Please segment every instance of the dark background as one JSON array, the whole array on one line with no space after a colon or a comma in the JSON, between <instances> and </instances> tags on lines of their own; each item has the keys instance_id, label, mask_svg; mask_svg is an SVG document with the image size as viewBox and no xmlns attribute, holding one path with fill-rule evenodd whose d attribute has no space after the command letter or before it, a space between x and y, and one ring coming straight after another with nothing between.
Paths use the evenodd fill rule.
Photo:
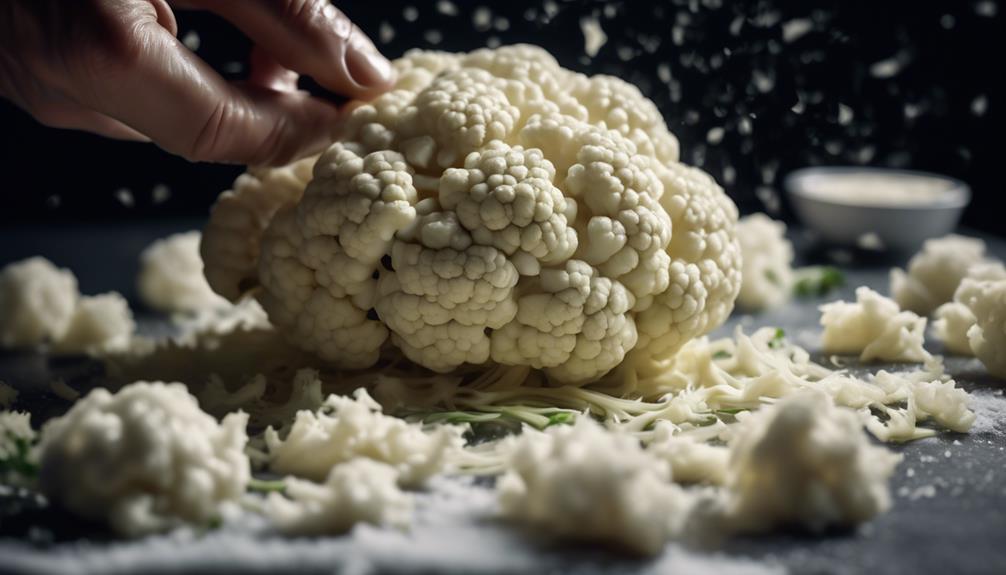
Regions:
<instances>
[{"instance_id":1,"label":"dark background","mask_svg":"<svg viewBox=\"0 0 1006 575\"><path fill-rule=\"evenodd\" d=\"M781 178L790 170L807 165L854 164L904 167L947 173L970 183L976 195L964 218L964 224L1003 235L1002 210L996 208L1002 187L1002 87L1006 46L1001 6L997 0L893 1L830 0L782 1L679 0L660 2L546 2L381 2L345 1L336 3L369 34L386 55L394 58L413 46L463 51L499 43L531 42L549 49L564 66L588 73L613 73L635 83L656 102L682 145L682 160L703 167L720 181L745 212L764 210L789 216L780 192ZM0 221L94 221L203 215L216 195L242 170L238 167L191 163L165 154L153 146L109 141L83 133L46 129L5 101L0 104L0 130L6 186ZM207 13L179 12L180 38L195 30L199 40L198 53L231 78L241 78L249 43L237 31ZM585 56L582 17L596 17L609 39L594 58Z\"/></svg>"}]
</instances>

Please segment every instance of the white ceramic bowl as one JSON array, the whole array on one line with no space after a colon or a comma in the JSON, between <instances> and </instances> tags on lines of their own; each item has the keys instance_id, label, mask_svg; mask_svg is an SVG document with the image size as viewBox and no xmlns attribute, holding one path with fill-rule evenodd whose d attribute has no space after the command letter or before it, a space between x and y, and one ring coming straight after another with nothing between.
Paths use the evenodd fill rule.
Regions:
<instances>
[{"instance_id":1,"label":"white ceramic bowl","mask_svg":"<svg viewBox=\"0 0 1006 575\"><path fill-rule=\"evenodd\" d=\"M971 198L970 188L964 182L945 176L923 172L881 168L853 167L814 167L798 170L787 175L784 182L791 204L804 226L812 230L825 242L836 245L865 247L903 253L915 252L926 239L941 236L953 231Z\"/></svg>"}]
</instances>

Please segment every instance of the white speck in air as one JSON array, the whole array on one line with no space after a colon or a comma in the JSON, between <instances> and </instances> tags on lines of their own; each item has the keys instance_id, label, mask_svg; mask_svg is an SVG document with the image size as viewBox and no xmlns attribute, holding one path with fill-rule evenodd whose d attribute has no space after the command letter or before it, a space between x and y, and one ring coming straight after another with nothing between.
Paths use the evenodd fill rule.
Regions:
<instances>
[{"instance_id":1,"label":"white speck in air","mask_svg":"<svg viewBox=\"0 0 1006 575\"><path fill-rule=\"evenodd\" d=\"M978 117L984 116L988 108L988 100L986 95L980 94L973 99L970 105L970 109L972 114Z\"/></svg>"},{"instance_id":2,"label":"white speck in air","mask_svg":"<svg viewBox=\"0 0 1006 575\"><path fill-rule=\"evenodd\" d=\"M595 56L607 41L607 37L595 13L594 15L589 16L585 16L580 19L580 25L584 38L584 52L591 58Z\"/></svg>"},{"instance_id":3,"label":"white speck in air","mask_svg":"<svg viewBox=\"0 0 1006 575\"><path fill-rule=\"evenodd\" d=\"M114 196L119 203L126 207L133 207L135 203L134 197L131 191L127 188L120 188L114 192Z\"/></svg>"},{"instance_id":4,"label":"white speck in air","mask_svg":"<svg viewBox=\"0 0 1006 575\"><path fill-rule=\"evenodd\" d=\"M479 6L472 12L472 23L476 30L481 31L486 31L491 27L492 15L490 9L484 6Z\"/></svg>"},{"instance_id":5,"label":"white speck in air","mask_svg":"<svg viewBox=\"0 0 1006 575\"><path fill-rule=\"evenodd\" d=\"M152 203L156 205L162 204L168 200L171 196L170 188L162 183L154 186L151 192Z\"/></svg>"},{"instance_id":6,"label":"white speck in air","mask_svg":"<svg viewBox=\"0 0 1006 575\"><path fill-rule=\"evenodd\" d=\"M870 67L869 70L871 76L882 79L891 78L899 74L903 65L901 59L897 56L874 62Z\"/></svg>"},{"instance_id":7,"label":"white speck in air","mask_svg":"<svg viewBox=\"0 0 1006 575\"><path fill-rule=\"evenodd\" d=\"M839 103L838 108L839 108L838 117L838 123L843 126L849 125L854 118L854 113L851 107L843 103Z\"/></svg>"},{"instance_id":8,"label":"white speck in air","mask_svg":"<svg viewBox=\"0 0 1006 575\"><path fill-rule=\"evenodd\" d=\"M988 18L996 17L998 10L997 4L991 0L984 0L975 4L974 9L977 15Z\"/></svg>"},{"instance_id":9,"label":"white speck in air","mask_svg":"<svg viewBox=\"0 0 1006 575\"><path fill-rule=\"evenodd\" d=\"M500 31L505 31L509 29L510 25L509 21L506 17L500 16L493 19L493 29Z\"/></svg>"},{"instance_id":10,"label":"white speck in air","mask_svg":"<svg viewBox=\"0 0 1006 575\"><path fill-rule=\"evenodd\" d=\"M436 8L439 13L449 16L456 16L458 13L458 9L456 5L449 0L439 0L436 5Z\"/></svg>"},{"instance_id":11,"label":"white speck in air","mask_svg":"<svg viewBox=\"0 0 1006 575\"><path fill-rule=\"evenodd\" d=\"M382 21L379 28L379 34L378 32L380 42L386 44L392 41L395 35L395 31L391 24L386 21Z\"/></svg>"},{"instance_id":12,"label":"white speck in air","mask_svg":"<svg viewBox=\"0 0 1006 575\"><path fill-rule=\"evenodd\" d=\"M195 30L190 30L182 37L181 41L187 48L193 52L197 52L200 47L201 43L201 38Z\"/></svg>"},{"instance_id":13,"label":"white speck in air","mask_svg":"<svg viewBox=\"0 0 1006 575\"><path fill-rule=\"evenodd\" d=\"M419 16L419 12L417 8L413 6L405 6L402 13L404 19L409 22L415 22Z\"/></svg>"},{"instance_id":14,"label":"white speck in air","mask_svg":"<svg viewBox=\"0 0 1006 575\"><path fill-rule=\"evenodd\" d=\"M808 33L813 29L813 22L809 19L801 18L788 21L782 24L783 41L787 43L793 42Z\"/></svg>"},{"instance_id":15,"label":"white speck in air","mask_svg":"<svg viewBox=\"0 0 1006 575\"><path fill-rule=\"evenodd\" d=\"M657 75L661 82L665 83L670 83L672 78L670 65L666 63L660 63L657 67Z\"/></svg>"},{"instance_id":16,"label":"white speck in air","mask_svg":"<svg viewBox=\"0 0 1006 575\"><path fill-rule=\"evenodd\" d=\"M424 39L430 44L437 45L442 41L443 37L442 33L436 29L430 29L425 31L423 35Z\"/></svg>"},{"instance_id":17,"label":"white speck in air","mask_svg":"<svg viewBox=\"0 0 1006 575\"><path fill-rule=\"evenodd\" d=\"M718 126L712 128L707 132L706 137L706 141L711 145L716 145L722 142L725 132L724 128Z\"/></svg>"}]
</instances>

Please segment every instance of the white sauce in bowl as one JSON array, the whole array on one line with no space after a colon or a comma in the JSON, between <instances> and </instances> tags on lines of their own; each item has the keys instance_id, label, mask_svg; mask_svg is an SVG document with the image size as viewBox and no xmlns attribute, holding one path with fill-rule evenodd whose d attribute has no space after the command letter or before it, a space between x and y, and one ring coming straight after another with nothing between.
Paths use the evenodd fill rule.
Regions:
<instances>
[{"instance_id":1,"label":"white sauce in bowl","mask_svg":"<svg viewBox=\"0 0 1006 575\"><path fill-rule=\"evenodd\" d=\"M851 205L876 206L915 206L941 203L958 196L958 184L952 180L906 172L888 173L878 170L831 170L805 175L800 179L797 187L804 196L829 202Z\"/></svg>"}]
</instances>

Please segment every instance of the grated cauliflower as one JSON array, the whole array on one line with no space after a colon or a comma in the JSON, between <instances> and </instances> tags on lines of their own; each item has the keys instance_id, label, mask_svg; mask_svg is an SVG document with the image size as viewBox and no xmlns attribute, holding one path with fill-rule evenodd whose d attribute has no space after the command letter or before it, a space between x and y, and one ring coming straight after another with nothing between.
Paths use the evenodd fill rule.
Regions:
<instances>
[{"instance_id":1,"label":"grated cauliflower","mask_svg":"<svg viewBox=\"0 0 1006 575\"><path fill-rule=\"evenodd\" d=\"M882 447L873 446L861 429L860 420L852 410L835 407L826 395L819 393L803 393L788 397L746 419L732 440L728 475L726 481L728 526L739 531L766 531L778 527L801 527L813 531L821 531L830 526L851 526L865 521L891 507L887 481L902 458Z\"/></svg>"},{"instance_id":2,"label":"grated cauliflower","mask_svg":"<svg viewBox=\"0 0 1006 575\"><path fill-rule=\"evenodd\" d=\"M693 498L680 487L671 483L671 468L667 461L652 456L641 447L639 440L628 434L608 431L588 418L578 418L574 425L553 427L541 433L526 429L513 448L508 471L497 483L501 512L504 517L530 525L556 537L607 543L639 554L650 555L658 553L669 538L678 534L687 520Z\"/></svg>"},{"instance_id":3,"label":"grated cauliflower","mask_svg":"<svg viewBox=\"0 0 1006 575\"><path fill-rule=\"evenodd\" d=\"M278 530L290 535L315 535L344 533L358 523L364 522L376 525L403 528L408 526L411 520L412 498L398 487L399 473L393 466L366 458L357 458L333 466L322 484L290 477L284 478L285 494L270 493L263 509Z\"/></svg>"},{"instance_id":4,"label":"grated cauliflower","mask_svg":"<svg viewBox=\"0 0 1006 575\"><path fill-rule=\"evenodd\" d=\"M199 409L196 399L180 383L136 382L113 394L103 389L96 389L72 406L68 413L46 423L42 428L39 449L39 489L52 501L85 518L107 521L114 530L125 536L136 536L169 529L185 523L206 525L217 518L223 504L236 501L243 495L250 476L249 462L245 453L247 415L240 413L230 414L220 423Z\"/></svg>"},{"instance_id":5,"label":"grated cauliflower","mask_svg":"<svg viewBox=\"0 0 1006 575\"><path fill-rule=\"evenodd\" d=\"M380 406L361 387L350 397L331 394L317 412L303 410L298 412L285 438L272 428L266 430L265 439L268 450L270 468L275 472L300 476L319 481L323 480L334 466L359 457L368 458L385 463L394 468L403 486L417 486L433 475L445 470L453 453L462 447L461 427L440 426L431 432L426 432L417 424L410 424L399 418L383 415Z\"/></svg>"},{"instance_id":6,"label":"grated cauliflower","mask_svg":"<svg viewBox=\"0 0 1006 575\"><path fill-rule=\"evenodd\" d=\"M168 313L193 313L229 305L227 301L211 289L203 273L203 264L199 251L201 232L192 231L172 235L154 242L140 254L140 272L137 278L137 288L142 301L148 306L156 310Z\"/></svg>"},{"instance_id":7,"label":"grated cauliflower","mask_svg":"<svg viewBox=\"0 0 1006 575\"><path fill-rule=\"evenodd\" d=\"M737 305L742 309L750 311L758 311L778 306L788 301L792 290L793 272L791 265L794 257L793 246L785 236L786 227L783 222L774 220L762 213L756 213L740 219L737 226L737 235L739 240L743 263L741 288L737 298Z\"/></svg>"},{"instance_id":8,"label":"grated cauliflower","mask_svg":"<svg viewBox=\"0 0 1006 575\"><path fill-rule=\"evenodd\" d=\"M824 329L822 340L822 351L831 354L858 354L861 361L883 360L897 362L924 362L932 356L923 348L926 320L910 311L901 311L897 303L862 285L856 291L856 302L837 301L819 306L822 313L820 322Z\"/></svg>"},{"instance_id":9,"label":"grated cauliflower","mask_svg":"<svg viewBox=\"0 0 1006 575\"><path fill-rule=\"evenodd\" d=\"M7 265L0 272L0 346L11 348L30 347L60 339L70 327L79 296L76 277L67 269L56 268L51 262L41 257L34 257Z\"/></svg>"},{"instance_id":10,"label":"grated cauliflower","mask_svg":"<svg viewBox=\"0 0 1006 575\"><path fill-rule=\"evenodd\" d=\"M580 384L598 380L631 354L669 356L692 338L712 330L729 315L740 284L740 254L735 235L736 208L709 175L678 163L678 145L655 106L632 85L611 76L588 77L561 68L547 52L533 46L520 45L463 54L414 51L397 61L398 81L393 89L370 102L353 103L343 134L315 163L309 179L303 162L287 168L244 176L216 204L201 245L211 287L231 300L253 288L277 328L296 345L341 368L360 369L375 365L391 344L419 366L447 373L466 365L492 364L543 369L553 382Z\"/></svg>"},{"instance_id":11,"label":"grated cauliflower","mask_svg":"<svg viewBox=\"0 0 1006 575\"><path fill-rule=\"evenodd\" d=\"M951 300L956 289L971 267L988 262L985 255L986 245L982 240L954 234L950 234L944 237L927 240L920 251L911 258L906 271L899 268L893 268L890 273L890 288L892 297L902 309L909 310L923 316L928 316L940 305Z\"/></svg>"}]
</instances>

